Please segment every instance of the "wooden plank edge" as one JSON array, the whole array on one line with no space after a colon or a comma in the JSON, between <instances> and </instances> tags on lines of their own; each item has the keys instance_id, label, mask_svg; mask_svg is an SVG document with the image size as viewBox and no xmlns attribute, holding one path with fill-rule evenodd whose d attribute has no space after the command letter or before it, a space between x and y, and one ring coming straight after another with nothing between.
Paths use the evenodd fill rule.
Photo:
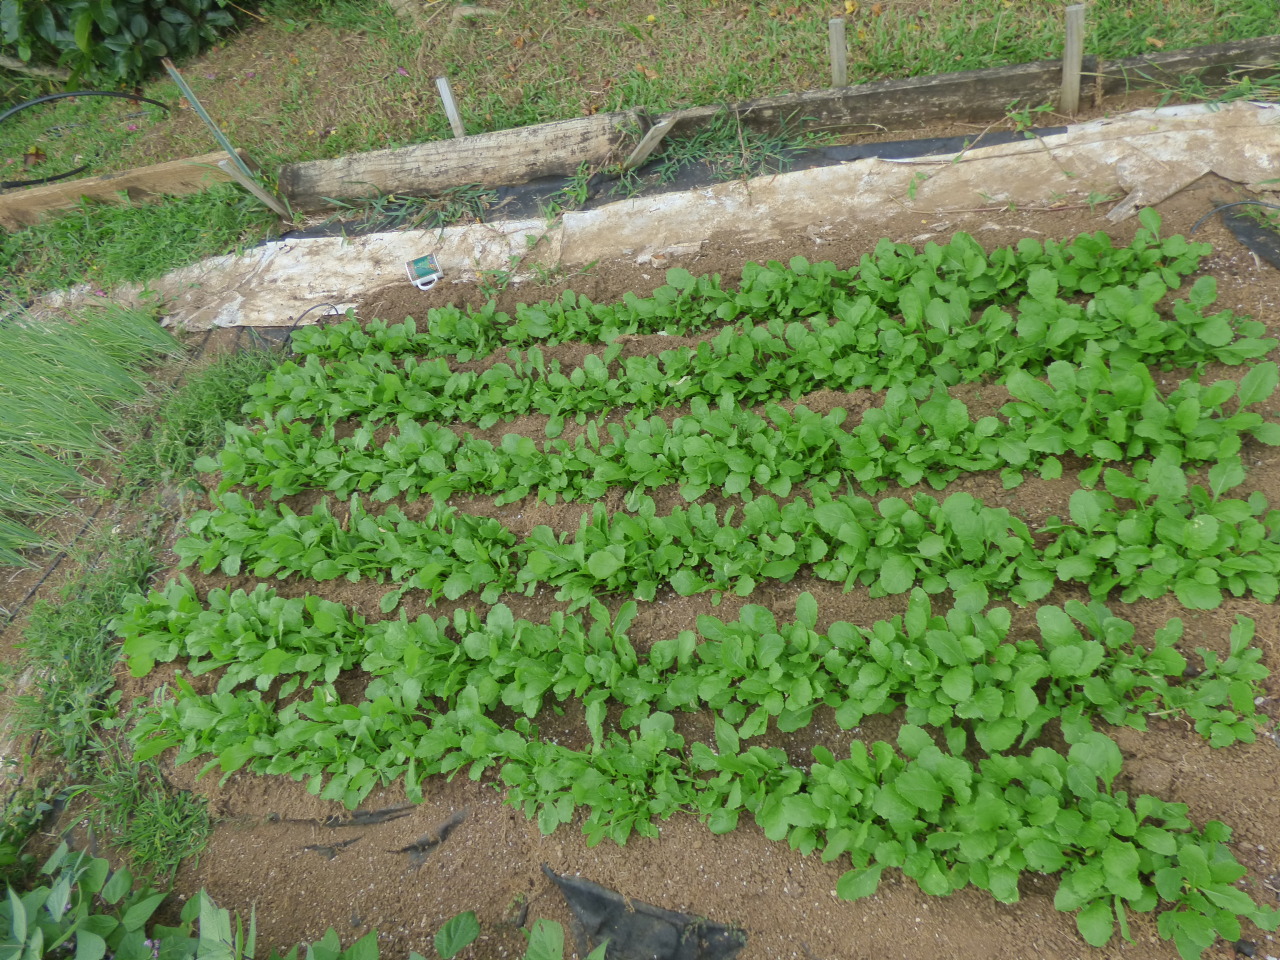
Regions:
<instances>
[{"instance_id":1,"label":"wooden plank edge","mask_svg":"<svg viewBox=\"0 0 1280 960\"><path fill-rule=\"evenodd\" d=\"M484 186L512 185L545 176L568 176L576 172L583 163L599 168L618 158L624 145L638 138L643 126L638 110L629 110L471 135L461 139L429 141L401 148L374 151L329 160L287 164L280 169L279 188L295 211L312 212L330 207L328 199L348 199L394 193L430 195L479 182Z\"/></svg>"},{"instance_id":2,"label":"wooden plank edge","mask_svg":"<svg viewBox=\"0 0 1280 960\"><path fill-rule=\"evenodd\" d=\"M988 121L1004 116L1015 102L1024 106L1054 102L1061 90L1062 61L1055 60L913 78L873 82L837 90L825 89L762 98L732 105L687 108L652 118L656 127L671 121L666 137L693 135L726 109L736 112L745 125L773 133L798 133L866 128L902 128L905 122L918 126L945 121ZM434 193L475 182L451 175L448 159L527 139L530 153L538 153L538 145L556 126L578 123L591 118L572 119L474 135L460 141L435 141L330 160L284 165L279 186L295 209L311 212L327 208L326 198L344 199L384 192ZM1207 82L1221 82L1233 68L1251 67L1258 70L1280 58L1280 36L1263 37L1104 62L1093 56L1084 56L1082 76L1096 78L1095 88L1103 95L1113 95L1134 89L1171 84L1194 72ZM411 165L414 156L430 157L431 170L417 169L412 179L397 183L361 184L359 177L344 177L342 193L333 182L326 191L312 188L324 171L367 162ZM604 166L627 138L622 131L636 120L635 110L609 114L619 135L609 151L602 154L568 156L540 153L538 176L572 174L582 162ZM509 175L500 171L483 186L509 185L534 178L515 176L516 164L509 164Z\"/></svg>"},{"instance_id":3,"label":"wooden plank edge","mask_svg":"<svg viewBox=\"0 0 1280 960\"><path fill-rule=\"evenodd\" d=\"M736 112L746 126L772 133L797 133L853 129L859 126L901 129L947 121L981 122L1003 117L1014 102L1025 107L1055 101L1061 89L1062 61L1055 60L913 78L871 82L839 90L821 89L795 94L778 95L735 104L682 110L671 137L697 133L710 119L726 109ZM1280 54L1280 34L1264 37L1102 62L1096 56L1084 56L1082 76L1096 79L1103 96L1156 86L1170 87L1194 73L1207 85L1219 84L1234 72L1276 72ZM674 114L655 116L657 122Z\"/></svg>"},{"instance_id":4,"label":"wooden plank edge","mask_svg":"<svg viewBox=\"0 0 1280 960\"><path fill-rule=\"evenodd\" d=\"M201 192L216 183L226 182L233 179L217 164L227 156L222 150L206 154L88 178L0 192L0 226L12 230L32 225L48 214L77 206L83 198L112 202L136 202L156 196L183 195Z\"/></svg>"}]
</instances>

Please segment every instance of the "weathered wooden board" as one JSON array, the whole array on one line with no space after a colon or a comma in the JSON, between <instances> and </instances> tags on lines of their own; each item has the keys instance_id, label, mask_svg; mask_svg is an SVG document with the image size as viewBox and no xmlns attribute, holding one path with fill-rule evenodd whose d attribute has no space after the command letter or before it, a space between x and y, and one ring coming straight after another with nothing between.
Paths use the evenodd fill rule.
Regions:
<instances>
[{"instance_id":1,"label":"weathered wooden board","mask_svg":"<svg viewBox=\"0 0 1280 960\"><path fill-rule=\"evenodd\" d=\"M469 184L514 185L541 177L571 175L584 162L596 166L624 156L618 149L643 128L635 110L562 121L321 161L287 165L281 170L280 187L296 210L307 212L327 208L326 197L340 200L391 193L432 194ZM1022 108L1057 101L1062 83L1062 61L1045 61L1006 67L870 83L836 90L827 89L765 98L732 106L745 125L774 132L845 131L876 128L903 130L949 121L982 122L1002 118L1016 101ZM1102 63L1095 57L1084 57L1082 96L1111 95L1145 86L1178 84L1184 76L1199 75L1205 83L1221 82L1233 68L1255 66L1262 69L1280 59L1280 35ZM708 105L653 118L667 136L693 135L726 108Z\"/></svg>"},{"instance_id":2,"label":"weathered wooden board","mask_svg":"<svg viewBox=\"0 0 1280 960\"><path fill-rule=\"evenodd\" d=\"M1184 79L1197 78L1206 86L1222 85L1231 75L1259 74L1274 75L1280 65L1280 36L1274 35L1235 42L1156 53L1147 56L1103 62L1100 72L1104 95L1113 95L1132 89L1155 86L1177 87Z\"/></svg>"},{"instance_id":3,"label":"weathered wooden board","mask_svg":"<svg viewBox=\"0 0 1280 960\"><path fill-rule=\"evenodd\" d=\"M1022 108L1057 101L1062 81L1062 61L1043 61L1006 67L869 83L840 90L823 89L744 102L732 107L746 125L771 132L852 131L862 126L904 130L947 121L983 122L1003 117L1015 100ZM1209 85L1223 82L1233 69L1250 67L1275 73L1274 64L1280 60L1280 35L1104 62L1093 56L1084 57L1082 98L1089 99L1099 77L1103 96L1151 86L1173 86L1193 74ZM707 107L683 111L669 137L695 133L723 108Z\"/></svg>"},{"instance_id":4,"label":"weathered wooden board","mask_svg":"<svg viewBox=\"0 0 1280 960\"><path fill-rule=\"evenodd\" d=\"M48 213L76 206L84 197L111 202L122 202L142 200L152 196L192 194L204 190L213 184L227 181L232 178L216 165L228 155L218 151L204 155L138 168L116 173L34 187L14 189L0 193L0 225L11 230L34 224Z\"/></svg>"},{"instance_id":5,"label":"weathered wooden board","mask_svg":"<svg viewBox=\"0 0 1280 960\"><path fill-rule=\"evenodd\" d=\"M429 195L471 184L491 186L520 184L539 177L572 175L583 162L595 166L609 162L627 139L638 135L642 127L635 111L624 111L469 136L461 139L432 141L403 148L376 151L330 160L288 164L281 169L280 188L295 210L307 211L326 208L326 198L347 199L394 193Z\"/></svg>"}]
</instances>

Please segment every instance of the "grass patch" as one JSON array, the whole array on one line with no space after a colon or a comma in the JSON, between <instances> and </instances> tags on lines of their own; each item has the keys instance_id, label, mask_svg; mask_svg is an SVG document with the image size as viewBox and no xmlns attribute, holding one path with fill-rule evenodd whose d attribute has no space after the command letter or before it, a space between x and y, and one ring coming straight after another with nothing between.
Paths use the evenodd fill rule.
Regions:
<instances>
[{"instance_id":1,"label":"grass patch","mask_svg":"<svg viewBox=\"0 0 1280 960\"><path fill-rule=\"evenodd\" d=\"M146 870L151 883L167 886L183 860L201 853L211 836L213 825L204 801L189 792L174 791L167 785L153 760L137 763L109 749L103 757L104 764L93 785L95 803L90 812L90 821L117 845L127 849L135 866Z\"/></svg>"},{"instance_id":2,"label":"grass patch","mask_svg":"<svg viewBox=\"0 0 1280 960\"><path fill-rule=\"evenodd\" d=\"M41 755L59 760L72 782L94 776L102 747L99 726L114 727L120 695L112 673L120 652L108 624L119 613L121 596L143 589L157 564L148 545L142 538L118 541L105 537L101 555L91 561L63 588L59 602L38 601L33 607L23 636L24 666L35 671L34 689L15 698L14 717L20 731L39 740Z\"/></svg>"},{"instance_id":3,"label":"grass patch","mask_svg":"<svg viewBox=\"0 0 1280 960\"><path fill-rule=\"evenodd\" d=\"M128 850L135 867L153 876L171 877L180 860L201 850L212 828L203 801L168 787L153 762L135 763L114 741L112 732L124 722L114 672L120 649L111 625L126 595L144 590L157 565L151 546L144 537L123 540L107 533L96 546L102 551L92 559L92 545L79 557L80 571L63 589L57 602L39 601L33 608L24 632L22 672L34 675L33 689L14 698L13 720L18 734L30 738L31 754L55 762L59 783L43 785L34 801L14 809L28 828L49 808L43 800L54 792L78 793L91 799L86 815L114 843ZM31 831L14 829L0 838L0 867L22 864L21 847Z\"/></svg>"},{"instance_id":4,"label":"grass patch","mask_svg":"<svg viewBox=\"0 0 1280 960\"><path fill-rule=\"evenodd\" d=\"M9 295L26 301L45 291L84 282L102 290L120 283L145 281L202 258L227 252L264 238L275 216L232 184L225 184L191 196L165 198L164 202L133 205L96 203L85 200L71 211L16 233L0 232L0 273L7 275Z\"/></svg>"},{"instance_id":5,"label":"grass patch","mask_svg":"<svg viewBox=\"0 0 1280 960\"><path fill-rule=\"evenodd\" d=\"M259 382L280 360L279 352L267 349L251 349L218 356L206 366L191 371L174 390L150 395L130 420L129 444L125 450L121 474L123 489L130 491L160 483L184 482L196 476L192 464L199 457L213 453L223 442L225 421L236 419L252 384Z\"/></svg>"},{"instance_id":6,"label":"grass patch","mask_svg":"<svg viewBox=\"0 0 1280 960\"><path fill-rule=\"evenodd\" d=\"M116 451L106 438L117 422L121 407L136 400L144 391L145 366L182 351L176 339L157 325L151 313L106 304L60 321L38 322L19 314L0 326L0 368L6 372L0 383L0 533L0 563L17 564L22 560L16 551L37 544L41 538L31 529L42 517L65 509L68 494L99 491L101 485L87 471L87 461Z\"/></svg>"},{"instance_id":7,"label":"grass patch","mask_svg":"<svg viewBox=\"0 0 1280 960\"><path fill-rule=\"evenodd\" d=\"M448 74L471 134L634 106L662 110L814 89L830 84L826 20L847 9L850 83L916 76L1061 57L1062 5L1054 0L892 0L888 2L741 4L712 0L660 7L649 0L535 0L506 8L494 16L457 16L456 4L434 3L431 23L417 32L386 5L347 0L280 0L263 6L268 22L251 24L183 68L185 77L231 139L266 165L327 157L451 136L430 79ZM171 105L169 116L153 106L96 98L25 111L0 128L0 166L21 167L23 153L35 145L49 155L49 169L68 169L75 155L101 158L95 173L206 152L213 147L207 131L190 110L181 109L178 88L165 76L143 86L144 95ZM1086 53L1115 58L1270 34L1275 30L1274 4L1267 0L1170 0L1162 3L1103 0L1090 6Z\"/></svg>"}]
</instances>

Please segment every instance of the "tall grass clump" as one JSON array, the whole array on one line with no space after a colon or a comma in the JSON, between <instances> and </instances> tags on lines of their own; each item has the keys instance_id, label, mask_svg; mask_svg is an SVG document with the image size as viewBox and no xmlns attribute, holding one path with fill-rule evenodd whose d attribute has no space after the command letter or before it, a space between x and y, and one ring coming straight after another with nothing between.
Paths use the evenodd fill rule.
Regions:
<instances>
[{"instance_id":1,"label":"tall grass clump","mask_svg":"<svg viewBox=\"0 0 1280 960\"><path fill-rule=\"evenodd\" d=\"M172 482L193 479L196 475L193 464L200 457L214 453L224 442L226 421L238 419L242 407L249 398L249 387L262 381L282 359L278 350L257 346L240 352L219 354L208 364L189 371L176 388L152 391L131 419L132 429L124 438L127 443L121 469L121 480L124 490L135 490L159 482Z\"/></svg>"},{"instance_id":2,"label":"tall grass clump","mask_svg":"<svg viewBox=\"0 0 1280 960\"><path fill-rule=\"evenodd\" d=\"M92 492L99 487L86 462L116 451L109 439L121 409L146 392L147 366L183 350L173 336L158 326L151 313L111 304L89 310L61 321L39 321L22 312L0 321L0 456L0 564L13 565L21 561L17 551L41 542L33 527L42 518L66 507L68 494Z\"/></svg>"}]
</instances>

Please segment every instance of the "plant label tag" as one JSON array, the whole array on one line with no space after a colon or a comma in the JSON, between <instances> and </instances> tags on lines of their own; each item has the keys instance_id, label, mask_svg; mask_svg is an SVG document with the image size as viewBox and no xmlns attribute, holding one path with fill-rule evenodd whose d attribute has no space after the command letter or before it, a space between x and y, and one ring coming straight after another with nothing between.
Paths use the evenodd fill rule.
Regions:
<instances>
[{"instance_id":1,"label":"plant label tag","mask_svg":"<svg viewBox=\"0 0 1280 960\"><path fill-rule=\"evenodd\" d=\"M425 291L430 290L443 276L434 255L426 255L407 262L406 266L409 279L412 284L420 290Z\"/></svg>"}]
</instances>

